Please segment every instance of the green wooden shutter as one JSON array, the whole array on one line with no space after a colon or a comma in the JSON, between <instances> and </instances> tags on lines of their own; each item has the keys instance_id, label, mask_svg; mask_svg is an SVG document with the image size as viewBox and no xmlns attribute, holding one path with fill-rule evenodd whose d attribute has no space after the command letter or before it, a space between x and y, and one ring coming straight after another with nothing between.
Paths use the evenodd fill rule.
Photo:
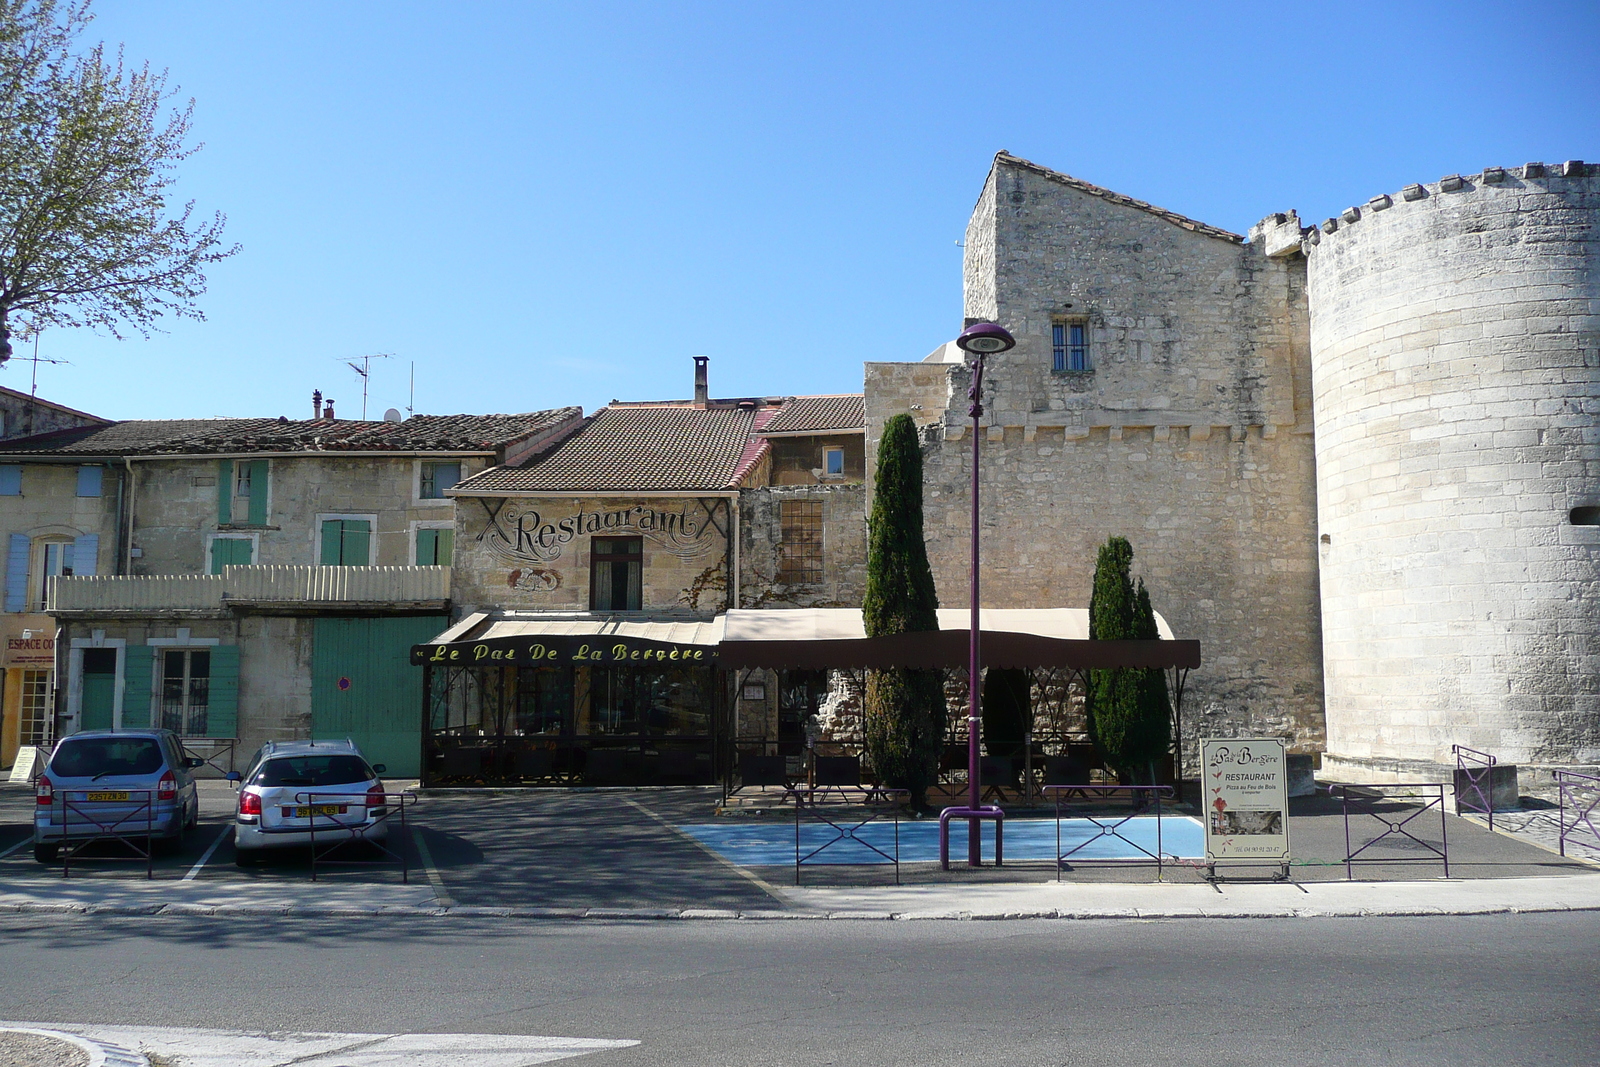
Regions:
<instances>
[{"instance_id":1,"label":"green wooden shutter","mask_svg":"<svg viewBox=\"0 0 1600 1067\"><path fill-rule=\"evenodd\" d=\"M437 531L438 536L437 543L436 564L443 566L451 565L453 553L453 529L442 529Z\"/></svg>"},{"instance_id":2,"label":"green wooden shutter","mask_svg":"<svg viewBox=\"0 0 1600 1067\"><path fill-rule=\"evenodd\" d=\"M343 522L341 564L349 566L367 566L370 558L370 524L364 520L347 520Z\"/></svg>"},{"instance_id":3,"label":"green wooden shutter","mask_svg":"<svg viewBox=\"0 0 1600 1067\"><path fill-rule=\"evenodd\" d=\"M124 687L122 709L122 727L127 728L146 728L152 725L151 714L153 675L156 650L150 647L129 645L124 651Z\"/></svg>"},{"instance_id":4,"label":"green wooden shutter","mask_svg":"<svg viewBox=\"0 0 1600 1067\"><path fill-rule=\"evenodd\" d=\"M416 535L416 557L414 562L420 566L434 565L437 553L438 530L430 529L418 529Z\"/></svg>"},{"instance_id":5,"label":"green wooden shutter","mask_svg":"<svg viewBox=\"0 0 1600 1067\"><path fill-rule=\"evenodd\" d=\"M259 527L267 524L268 484L269 461L263 460L249 461L250 492L248 514L248 523Z\"/></svg>"},{"instance_id":6,"label":"green wooden shutter","mask_svg":"<svg viewBox=\"0 0 1600 1067\"><path fill-rule=\"evenodd\" d=\"M210 678L206 737L238 737L238 697L240 666L238 646L220 646L210 647Z\"/></svg>"},{"instance_id":7,"label":"green wooden shutter","mask_svg":"<svg viewBox=\"0 0 1600 1067\"><path fill-rule=\"evenodd\" d=\"M218 525L227 525L232 523L233 463L228 459L218 460L217 482L218 486Z\"/></svg>"},{"instance_id":8,"label":"green wooden shutter","mask_svg":"<svg viewBox=\"0 0 1600 1067\"><path fill-rule=\"evenodd\" d=\"M325 566L336 565L340 563L342 531L342 523L338 520L326 520L322 523L320 563Z\"/></svg>"}]
</instances>

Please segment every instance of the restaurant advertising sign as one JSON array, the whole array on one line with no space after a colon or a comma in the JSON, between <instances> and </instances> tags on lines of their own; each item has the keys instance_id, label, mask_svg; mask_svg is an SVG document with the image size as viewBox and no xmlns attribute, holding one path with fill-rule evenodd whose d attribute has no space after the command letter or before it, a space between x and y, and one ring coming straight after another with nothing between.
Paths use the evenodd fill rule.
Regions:
<instances>
[{"instance_id":1,"label":"restaurant advertising sign","mask_svg":"<svg viewBox=\"0 0 1600 1067\"><path fill-rule=\"evenodd\" d=\"M1290 856L1288 829L1287 752L1285 742L1279 738L1255 738L1247 739L1201 739L1203 798L1206 811L1206 859L1212 861L1230 860L1287 863Z\"/></svg>"}]
</instances>

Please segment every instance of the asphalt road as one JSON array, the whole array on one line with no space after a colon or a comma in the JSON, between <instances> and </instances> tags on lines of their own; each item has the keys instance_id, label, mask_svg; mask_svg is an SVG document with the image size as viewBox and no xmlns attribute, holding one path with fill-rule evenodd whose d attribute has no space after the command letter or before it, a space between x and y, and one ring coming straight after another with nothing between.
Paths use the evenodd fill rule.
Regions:
<instances>
[{"instance_id":1,"label":"asphalt road","mask_svg":"<svg viewBox=\"0 0 1600 1067\"><path fill-rule=\"evenodd\" d=\"M348 923L18 915L0 918L0 944L11 965L0 971L0 1018L54 1022L294 1030L514 1033L641 1041L637 1047L597 1052L573 1061L593 1065L1066 1065L1497 1065L1594 1063L1600 1026L1600 919L1589 913L1398 919L936 922L548 923L368 920Z\"/></svg>"}]
</instances>

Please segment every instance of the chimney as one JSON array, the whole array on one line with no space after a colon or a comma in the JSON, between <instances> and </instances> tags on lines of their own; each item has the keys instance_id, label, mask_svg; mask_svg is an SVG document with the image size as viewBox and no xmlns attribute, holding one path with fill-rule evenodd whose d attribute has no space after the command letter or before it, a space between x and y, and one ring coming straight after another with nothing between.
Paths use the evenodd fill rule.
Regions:
<instances>
[{"instance_id":1,"label":"chimney","mask_svg":"<svg viewBox=\"0 0 1600 1067\"><path fill-rule=\"evenodd\" d=\"M331 398L326 401L326 405L323 414L324 419L330 421L335 421L334 402Z\"/></svg>"},{"instance_id":2,"label":"chimney","mask_svg":"<svg viewBox=\"0 0 1600 1067\"><path fill-rule=\"evenodd\" d=\"M708 356L694 356L695 371L694 384L694 402L697 407L704 408L708 405L708 376L707 372Z\"/></svg>"},{"instance_id":3,"label":"chimney","mask_svg":"<svg viewBox=\"0 0 1600 1067\"><path fill-rule=\"evenodd\" d=\"M322 416L322 395L320 390L314 390L313 395L313 421L320 419Z\"/></svg>"}]
</instances>

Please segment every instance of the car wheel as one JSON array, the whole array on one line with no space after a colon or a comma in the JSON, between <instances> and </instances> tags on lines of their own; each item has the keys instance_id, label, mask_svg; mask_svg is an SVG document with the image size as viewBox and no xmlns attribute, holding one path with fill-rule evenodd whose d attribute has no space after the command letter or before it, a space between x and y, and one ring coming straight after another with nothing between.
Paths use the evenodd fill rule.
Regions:
<instances>
[{"instance_id":1,"label":"car wheel","mask_svg":"<svg viewBox=\"0 0 1600 1067\"><path fill-rule=\"evenodd\" d=\"M51 844L34 844L34 854L36 861L46 864L56 863L59 853L59 846Z\"/></svg>"}]
</instances>

